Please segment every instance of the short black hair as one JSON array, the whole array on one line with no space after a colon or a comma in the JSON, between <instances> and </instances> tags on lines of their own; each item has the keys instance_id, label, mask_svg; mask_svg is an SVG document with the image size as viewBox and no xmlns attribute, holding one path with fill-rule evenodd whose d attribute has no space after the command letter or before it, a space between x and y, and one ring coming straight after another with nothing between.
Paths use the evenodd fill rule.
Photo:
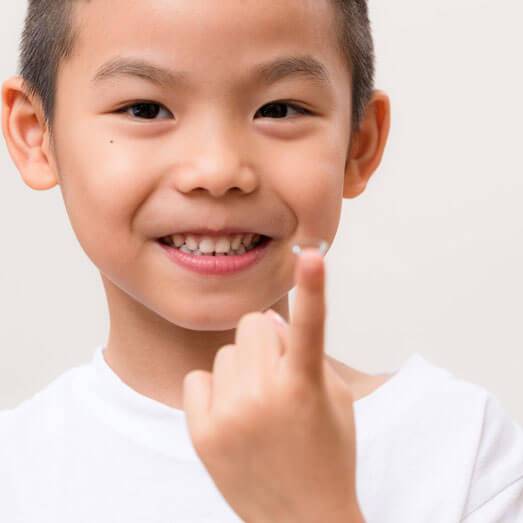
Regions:
<instances>
[{"instance_id":1,"label":"short black hair","mask_svg":"<svg viewBox=\"0 0 523 523\"><path fill-rule=\"evenodd\" d=\"M19 72L29 93L38 97L42 105L46 123L51 134L53 129L57 77L60 64L71 56L78 28L73 27L74 4L91 0L30 0L21 39ZM344 57L352 77L352 108L351 121L353 133L359 129L366 107L371 98L374 87L375 64L374 47L368 12L367 0L330 0L336 10L336 20L339 48Z\"/></svg>"}]
</instances>

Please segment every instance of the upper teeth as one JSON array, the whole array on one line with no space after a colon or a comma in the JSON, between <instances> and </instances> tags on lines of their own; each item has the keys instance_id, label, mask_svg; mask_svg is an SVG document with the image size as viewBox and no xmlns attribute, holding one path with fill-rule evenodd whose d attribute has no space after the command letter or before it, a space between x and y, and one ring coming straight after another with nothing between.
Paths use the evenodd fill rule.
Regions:
<instances>
[{"instance_id":1,"label":"upper teeth","mask_svg":"<svg viewBox=\"0 0 523 523\"><path fill-rule=\"evenodd\" d=\"M174 245L179 248L186 249L204 254L209 254L214 252L226 254L230 251L238 251L242 253L260 239L260 234L247 233L249 234L238 234L230 236L220 236L218 237L202 236L187 234L176 234L170 237Z\"/></svg>"}]
</instances>

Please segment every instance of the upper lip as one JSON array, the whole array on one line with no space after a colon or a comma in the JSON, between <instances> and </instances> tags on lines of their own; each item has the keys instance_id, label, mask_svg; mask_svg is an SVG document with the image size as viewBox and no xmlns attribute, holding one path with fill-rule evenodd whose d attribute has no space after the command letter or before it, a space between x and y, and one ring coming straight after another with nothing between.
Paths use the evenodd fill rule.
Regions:
<instances>
[{"instance_id":1,"label":"upper lip","mask_svg":"<svg viewBox=\"0 0 523 523\"><path fill-rule=\"evenodd\" d=\"M193 228L188 230L173 232L165 236L171 236L176 234L185 235L202 235L213 237L217 237L226 235L243 234L247 234L252 233L270 237L269 235L244 228L231 227L224 229L220 230L205 228Z\"/></svg>"}]
</instances>

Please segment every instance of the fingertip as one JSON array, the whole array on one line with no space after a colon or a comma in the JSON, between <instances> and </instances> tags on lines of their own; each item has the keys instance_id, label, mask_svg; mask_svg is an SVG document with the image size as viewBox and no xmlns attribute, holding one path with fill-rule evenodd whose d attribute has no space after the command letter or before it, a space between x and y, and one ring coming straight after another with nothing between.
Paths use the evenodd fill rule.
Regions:
<instances>
[{"instance_id":1,"label":"fingertip","mask_svg":"<svg viewBox=\"0 0 523 523\"><path fill-rule=\"evenodd\" d=\"M305 240L299 243L294 243L291 248L292 252L298 256L302 254L305 250L309 250L318 251L322 257L328 252L329 248L329 243L324 240Z\"/></svg>"},{"instance_id":2,"label":"fingertip","mask_svg":"<svg viewBox=\"0 0 523 523\"><path fill-rule=\"evenodd\" d=\"M320 243L296 244L293 245L292 251L297 257L294 272L294 279L295 285L312 290L319 291L324 288L326 276L326 269L324 256L328 248L328 243L322 240Z\"/></svg>"},{"instance_id":3,"label":"fingertip","mask_svg":"<svg viewBox=\"0 0 523 523\"><path fill-rule=\"evenodd\" d=\"M323 257L318 250L310 249L305 249L300 256L300 262L303 270L308 277L314 276L318 276L322 275L324 263Z\"/></svg>"}]
</instances>

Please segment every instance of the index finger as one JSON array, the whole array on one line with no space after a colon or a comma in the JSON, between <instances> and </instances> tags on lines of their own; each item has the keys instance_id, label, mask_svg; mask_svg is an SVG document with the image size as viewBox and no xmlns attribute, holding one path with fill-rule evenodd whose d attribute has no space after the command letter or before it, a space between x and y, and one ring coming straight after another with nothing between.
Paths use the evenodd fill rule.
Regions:
<instances>
[{"instance_id":1,"label":"index finger","mask_svg":"<svg viewBox=\"0 0 523 523\"><path fill-rule=\"evenodd\" d=\"M297 290L295 303L291 317L289 332L289 342L286 353L287 360L291 370L305 375L314 380L318 378L323 370L325 321L326 316L325 281L325 266L322 251L312 248L306 248L297 257L297 265L295 271Z\"/></svg>"}]
</instances>

